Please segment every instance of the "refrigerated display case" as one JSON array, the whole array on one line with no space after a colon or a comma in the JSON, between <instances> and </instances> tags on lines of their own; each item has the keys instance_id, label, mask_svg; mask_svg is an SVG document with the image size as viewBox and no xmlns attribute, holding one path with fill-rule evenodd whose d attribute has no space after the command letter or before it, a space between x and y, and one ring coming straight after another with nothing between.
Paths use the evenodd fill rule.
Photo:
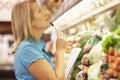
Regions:
<instances>
[{"instance_id":1,"label":"refrigerated display case","mask_svg":"<svg viewBox=\"0 0 120 80\"><path fill-rule=\"evenodd\" d=\"M79 47L82 49L77 59L74 64L73 68L70 69L72 69L72 73L70 74L66 80L77 80L76 76L81 77L83 78L79 80L100 80L104 77L106 77L106 75L102 75L101 69L106 69L107 66L102 63L104 62L100 61L104 58L105 54L105 52L104 52L102 43L106 37L108 35L112 33L109 30L111 26L112 26L115 21L116 13L113 14L113 12L117 12L116 11L120 6L119 7L120 1L120 0L83 0L75 6L66 12L61 16L53 22L56 28L62 31L68 30L72 27L73 29L73 25L80 25L85 24L85 26L88 26L86 30L86 31L90 31L81 35L81 40L80 38L81 43ZM94 28L91 29L91 23L93 26L94 22L96 24ZM90 54L88 55L84 55L88 53ZM119 75L117 75L117 76L119 79ZM98 51L97 53L94 51ZM97 60L95 59L93 58L97 58ZM90 64L89 62L88 60L90 60ZM51 30L50 28L48 31L48 33L50 29ZM101 20L101 21L99 20L100 18ZM101 77L100 75L98 74L101 74ZM82 5L85 4L87 5ZM94 19L96 20L91 20ZM94 38L93 36L94 34ZM85 63L86 61L86 65ZM109 78L111 78L110 76ZM105 19L107 20L104 20ZM99 78L98 76L99 75Z\"/></svg>"}]
</instances>

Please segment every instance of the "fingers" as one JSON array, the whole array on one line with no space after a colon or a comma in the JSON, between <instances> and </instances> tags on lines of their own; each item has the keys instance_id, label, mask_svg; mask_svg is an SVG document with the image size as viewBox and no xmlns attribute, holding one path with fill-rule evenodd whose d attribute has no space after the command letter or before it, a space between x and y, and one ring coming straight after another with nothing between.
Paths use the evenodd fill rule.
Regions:
<instances>
[{"instance_id":1,"label":"fingers","mask_svg":"<svg viewBox=\"0 0 120 80\"><path fill-rule=\"evenodd\" d=\"M64 38L65 38L64 34L61 32L58 33L58 38L61 38L59 37Z\"/></svg>"},{"instance_id":2,"label":"fingers","mask_svg":"<svg viewBox=\"0 0 120 80\"><path fill-rule=\"evenodd\" d=\"M62 32L58 32L58 36L62 36L64 34Z\"/></svg>"}]
</instances>

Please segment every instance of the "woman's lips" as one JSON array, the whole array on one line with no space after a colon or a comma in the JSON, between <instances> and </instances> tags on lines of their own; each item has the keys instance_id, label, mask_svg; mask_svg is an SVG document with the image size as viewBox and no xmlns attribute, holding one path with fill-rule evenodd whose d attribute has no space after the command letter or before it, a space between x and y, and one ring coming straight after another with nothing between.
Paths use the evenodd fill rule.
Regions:
<instances>
[{"instance_id":1,"label":"woman's lips","mask_svg":"<svg viewBox=\"0 0 120 80\"><path fill-rule=\"evenodd\" d=\"M46 15L45 20L49 20L49 17L47 16Z\"/></svg>"}]
</instances>

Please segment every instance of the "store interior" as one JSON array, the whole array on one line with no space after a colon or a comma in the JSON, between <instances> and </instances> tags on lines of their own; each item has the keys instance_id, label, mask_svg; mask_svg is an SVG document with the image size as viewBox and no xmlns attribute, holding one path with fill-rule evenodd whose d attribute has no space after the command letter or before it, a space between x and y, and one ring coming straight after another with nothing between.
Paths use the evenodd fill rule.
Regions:
<instances>
[{"instance_id":1,"label":"store interior","mask_svg":"<svg viewBox=\"0 0 120 80\"><path fill-rule=\"evenodd\" d=\"M46 49L47 51L50 50L51 56L54 63L55 60L55 43L57 32L60 31L64 34L67 41L67 43L66 52L64 53L64 57L66 65L65 74L65 80L120 80L120 0L36 0L38 4L42 6L50 16L49 20L53 23L53 27L52 25L47 29L45 31L41 38L47 44ZM0 0L0 80L16 80L13 67L14 65L14 55L9 54L9 50L13 42L14 42L12 34L11 25L11 17L10 19L12 9L15 4L23 1L25 0ZM78 52L73 49L81 49L77 51L80 51Z\"/></svg>"}]
</instances>

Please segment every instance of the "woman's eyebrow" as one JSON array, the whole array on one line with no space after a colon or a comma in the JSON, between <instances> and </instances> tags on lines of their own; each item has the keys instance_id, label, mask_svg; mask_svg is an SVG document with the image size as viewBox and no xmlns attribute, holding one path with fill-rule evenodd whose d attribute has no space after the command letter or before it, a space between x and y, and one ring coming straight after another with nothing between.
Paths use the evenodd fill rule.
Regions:
<instances>
[{"instance_id":1,"label":"woman's eyebrow","mask_svg":"<svg viewBox=\"0 0 120 80\"><path fill-rule=\"evenodd\" d=\"M33 4L31 8L32 11L35 12L40 8L38 7L37 6Z\"/></svg>"},{"instance_id":2,"label":"woman's eyebrow","mask_svg":"<svg viewBox=\"0 0 120 80\"><path fill-rule=\"evenodd\" d=\"M37 11L41 11L41 8L40 7L36 7L32 10L35 12Z\"/></svg>"}]
</instances>

